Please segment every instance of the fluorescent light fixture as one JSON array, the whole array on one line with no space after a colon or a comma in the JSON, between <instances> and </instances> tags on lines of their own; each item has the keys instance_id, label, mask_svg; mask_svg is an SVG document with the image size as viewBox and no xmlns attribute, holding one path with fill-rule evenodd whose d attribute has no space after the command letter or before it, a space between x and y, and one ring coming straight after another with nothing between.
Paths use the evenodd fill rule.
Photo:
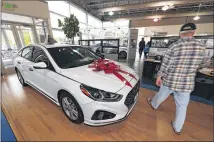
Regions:
<instances>
[{"instance_id":1,"label":"fluorescent light fixture","mask_svg":"<svg viewBox=\"0 0 214 142\"><path fill-rule=\"evenodd\" d=\"M198 15L193 18L195 21L196 21L200 19L200 17Z\"/></svg>"},{"instance_id":2,"label":"fluorescent light fixture","mask_svg":"<svg viewBox=\"0 0 214 142\"><path fill-rule=\"evenodd\" d=\"M108 13L110 16L114 15L114 13L115 12L111 11Z\"/></svg>"},{"instance_id":3,"label":"fluorescent light fixture","mask_svg":"<svg viewBox=\"0 0 214 142\"><path fill-rule=\"evenodd\" d=\"M154 18L153 21L155 22L159 21L159 18Z\"/></svg>"},{"instance_id":4,"label":"fluorescent light fixture","mask_svg":"<svg viewBox=\"0 0 214 142\"><path fill-rule=\"evenodd\" d=\"M170 8L169 5L166 5L162 7L162 10L165 11L169 9Z\"/></svg>"}]
</instances>

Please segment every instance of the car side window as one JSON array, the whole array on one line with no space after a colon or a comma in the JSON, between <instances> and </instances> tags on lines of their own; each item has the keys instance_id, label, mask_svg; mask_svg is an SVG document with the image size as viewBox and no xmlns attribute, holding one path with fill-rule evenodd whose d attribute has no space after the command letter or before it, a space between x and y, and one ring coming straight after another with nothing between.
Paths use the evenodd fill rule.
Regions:
<instances>
[{"instance_id":1,"label":"car side window","mask_svg":"<svg viewBox=\"0 0 214 142\"><path fill-rule=\"evenodd\" d=\"M39 47L34 47L33 53L32 56L33 54L32 58L32 62L36 63L41 62L45 62L47 66L48 69L53 70L54 70L54 69L48 58L43 50Z\"/></svg>"},{"instance_id":2,"label":"car side window","mask_svg":"<svg viewBox=\"0 0 214 142\"><path fill-rule=\"evenodd\" d=\"M32 53L33 47L27 47L23 49L21 53L21 56L26 59L31 61L32 57Z\"/></svg>"}]
</instances>

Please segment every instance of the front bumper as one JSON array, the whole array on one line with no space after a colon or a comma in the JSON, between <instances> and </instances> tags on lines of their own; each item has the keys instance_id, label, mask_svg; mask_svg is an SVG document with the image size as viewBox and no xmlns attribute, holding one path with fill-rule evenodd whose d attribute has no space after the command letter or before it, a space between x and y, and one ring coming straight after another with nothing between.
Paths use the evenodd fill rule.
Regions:
<instances>
[{"instance_id":1,"label":"front bumper","mask_svg":"<svg viewBox=\"0 0 214 142\"><path fill-rule=\"evenodd\" d=\"M124 97L118 102L99 102L95 101L91 103L87 104L83 106L84 120L85 118L84 123L88 125L95 126L99 126L106 125L122 121L123 120L128 116L134 107L138 99L138 97L139 93L136 93L136 97L134 103L128 108L124 103L128 94L131 90L132 88L126 86L118 92L116 93L121 94L127 94L122 96ZM113 118L104 120L93 120L91 119L94 113L99 110L110 112L117 115ZM137 81L132 79L131 84L136 85Z\"/></svg>"}]
</instances>

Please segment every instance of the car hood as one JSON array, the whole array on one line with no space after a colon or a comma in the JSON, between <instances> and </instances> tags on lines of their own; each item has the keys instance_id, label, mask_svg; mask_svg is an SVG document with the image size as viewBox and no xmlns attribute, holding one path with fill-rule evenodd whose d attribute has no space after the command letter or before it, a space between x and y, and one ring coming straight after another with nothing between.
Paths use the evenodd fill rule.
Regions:
<instances>
[{"instance_id":1,"label":"car hood","mask_svg":"<svg viewBox=\"0 0 214 142\"><path fill-rule=\"evenodd\" d=\"M113 74L107 74L103 72L105 71L100 71L96 72L92 70L94 69L88 67L88 65L84 65L86 66L76 67L77 68L63 69L61 70L61 74L67 77L72 79L89 86L99 89L114 93L118 91L125 86L124 82L121 81L118 77ZM132 74L137 78L138 78L137 74L134 71L134 70L117 62L114 62L119 65L120 65L120 68L124 71L128 72ZM119 72L119 74L123 76L127 81L131 81L133 78L126 74Z\"/></svg>"}]
</instances>

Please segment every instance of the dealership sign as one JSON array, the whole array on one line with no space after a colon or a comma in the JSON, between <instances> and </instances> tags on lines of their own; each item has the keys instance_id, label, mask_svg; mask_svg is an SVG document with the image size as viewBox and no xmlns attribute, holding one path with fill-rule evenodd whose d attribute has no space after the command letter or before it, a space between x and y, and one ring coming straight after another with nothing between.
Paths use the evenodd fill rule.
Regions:
<instances>
[{"instance_id":1,"label":"dealership sign","mask_svg":"<svg viewBox=\"0 0 214 142\"><path fill-rule=\"evenodd\" d=\"M2 2L2 8L5 10L12 11L16 10L14 9L17 8L17 5L8 3Z\"/></svg>"}]
</instances>

